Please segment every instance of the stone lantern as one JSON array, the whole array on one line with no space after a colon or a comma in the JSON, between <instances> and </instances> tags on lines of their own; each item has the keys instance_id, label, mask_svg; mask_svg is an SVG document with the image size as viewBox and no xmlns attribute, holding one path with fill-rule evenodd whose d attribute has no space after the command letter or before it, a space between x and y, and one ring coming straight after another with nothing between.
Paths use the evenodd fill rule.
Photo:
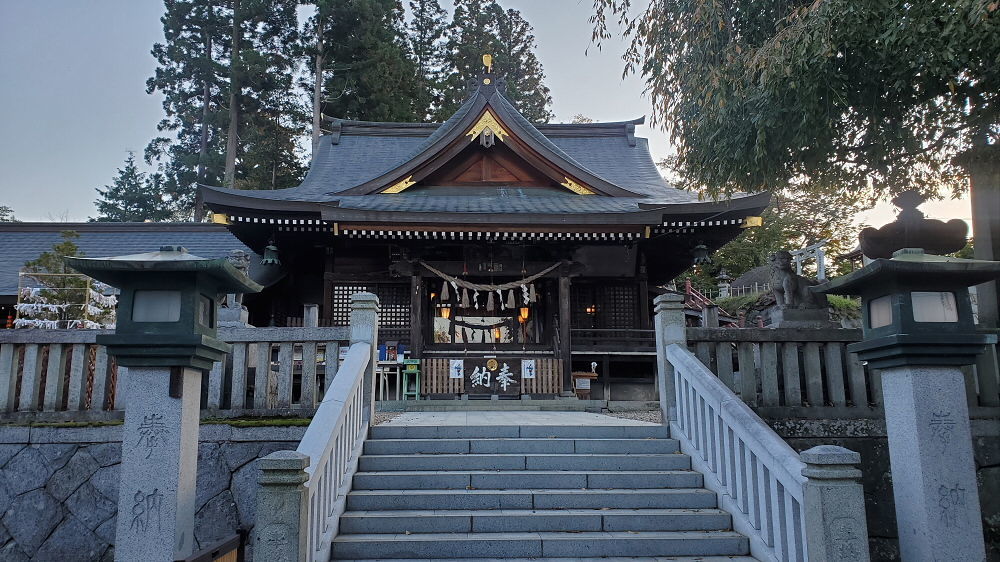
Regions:
<instances>
[{"instance_id":1,"label":"stone lantern","mask_svg":"<svg viewBox=\"0 0 1000 562\"><path fill-rule=\"evenodd\" d=\"M115 334L98 336L98 343L106 345L120 366L129 367L120 384L126 409L122 441L122 456L115 550L116 560L172 561L190 556L194 546L194 516L201 378L204 371L223 358L230 346L217 339L217 314L219 294L257 292L262 288L224 259L209 259L193 256L180 246L163 246L158 252L106 258L63 258L71 268L121 289Z\"/></svg>"},{"instance_id":2,"label":"stone lantern","mask_svg":"<svg viewBox=\"0 0 1000 562\"><path fill-rule=\"evenodd\" d=\"M922 243L939 249L964 246L965 229L953 221L948 223L925 219L915 208L921 199L908 194L893 201L903 209L898 220L877 231L869 228L867 244L862 232L862 247L873 261L861 269L813 288L815 292L861 296L863 317L863 341L847 346L872 368L880 368L900 547L903 561L946 560L985 560L985 551L964 377L959 367L974 363L977 355L997 337L975 330L968 287L1000 277L1000 262L958 259L928 253L909 244Z\"/></svg>"}]
</instances>

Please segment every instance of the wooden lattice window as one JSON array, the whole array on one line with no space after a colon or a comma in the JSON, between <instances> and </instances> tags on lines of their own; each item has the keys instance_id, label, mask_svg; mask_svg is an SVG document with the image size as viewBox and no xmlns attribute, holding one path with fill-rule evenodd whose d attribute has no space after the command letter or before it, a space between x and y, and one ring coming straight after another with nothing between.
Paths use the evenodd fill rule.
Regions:
<instances>
[{"instance_id":1,"label":"wooden lattice window","mask_svg":"<svg viewBox=\"0 0 1000 562\"><path fill-rule=\"evenodd\" d=\"M580 283L571 286L571 307L572 329L633 329L638 327L638 299L636 284L614 283L586 284ZM594 311L589 314L588 309Z\"/></svg>"},{"instance_id":2,"label":"wooden lattice window","mask_svg":"<svg viewBox=\"0 0 1000 562\"><path fill-rule=\"evenodd\" d=\"M356 284L336 284L332 286L330 308L331 326L349 326L350 315L351 295L360 292L372 292L379 298L380 311L379 320L380 341L397 340L405 342L409 341L410 317L410 305L409 284L398 284L381 283L368 285Z\"/></svg>"}]
</instances>

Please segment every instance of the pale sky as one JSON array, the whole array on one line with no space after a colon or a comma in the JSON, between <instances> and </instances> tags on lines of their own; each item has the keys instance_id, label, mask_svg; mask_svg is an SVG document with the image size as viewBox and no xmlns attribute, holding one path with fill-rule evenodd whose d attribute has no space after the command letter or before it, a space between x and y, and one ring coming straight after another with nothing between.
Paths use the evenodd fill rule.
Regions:
<instances>
[{"instance_id":1,"label":"pale sky","mask_svg":"<svg viewBox=\"0 0 1000 562\"><path fill-rule=\"evenodd\" d=\"M0 0L0 205L12 206L19 221L67 220L80 222L95 214L96 188L109 184L130 150L140 155L145 146L157 133L156 124L162 117L161 98L145 94L145 82L156 66L150 52L153 42L162 41L161 0ZM536 31L537 54L543 65L554 102L555 122L567 122L578 113L600 121L618 121L650 114L650 104L638 77L621 78L623 43L612 44L600 52L590 45L592 0L500 0L503 6L519 10ZM924 211L935 218L970 218L968 199L925 204ZM649 139L654 158L660 159L671 150L664 133L644 126L636 133ZM860 221L877 226L892 219L891 205L884 204L860 217Z\"/></svg>"}]
</instances>

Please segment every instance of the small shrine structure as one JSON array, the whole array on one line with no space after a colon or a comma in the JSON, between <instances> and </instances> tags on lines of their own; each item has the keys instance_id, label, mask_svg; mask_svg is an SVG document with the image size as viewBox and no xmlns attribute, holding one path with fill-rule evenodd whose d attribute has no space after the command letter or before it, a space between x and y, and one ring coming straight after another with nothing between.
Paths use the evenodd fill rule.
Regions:
<instances>
[{"instance_id":1,"label":"small shrine structure","mask_svg":"<svg viewBox=\"0 0 1000 562\"><path fill-rule=\"evenodd\" d=\"M600 360L599 371L624 384L618 397L604 379L594 397L606 399L653 398L654 357L651 302L662 286L691 265L696 255L704 255L736 237L743 228L758 225L769 196L765 194L738 196L723 201L700 201L697 194L668 186L652 160L646 139L634 135L643 118L621 122L573 124L534 124L524 118L505 95L505 80L488 69L470 84L469 98L445 123L399 123L328 120L306 179L299 186L282 190L250 191L202 186L202 194L215 222L226 224L232 234L267 261L279 263L284 275L248 304L251 325L281 324L283 318L297 316L306 304L319 304L321 325L346 325L351 293L370 290L380 298L381 343L394 342L423 364L422 395L493 394L558 394L571 389L570 373ZM476 393L471 377L496 363L498 370ZM514 372L513 383L498 386L497 375L505 364Z\"/></svg>"}]
</instances>

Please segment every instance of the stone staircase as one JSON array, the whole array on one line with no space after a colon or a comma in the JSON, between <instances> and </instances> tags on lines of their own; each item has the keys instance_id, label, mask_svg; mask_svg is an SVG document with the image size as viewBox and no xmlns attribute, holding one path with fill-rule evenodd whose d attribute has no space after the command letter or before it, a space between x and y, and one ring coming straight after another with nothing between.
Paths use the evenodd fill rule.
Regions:
<instances>
[{"instance_id":1,"label":"stone staircase","mask_svg":"<svg viewBox=\"0 0 1000 562\"><path fill-rule=\"evenodd\" d=\"M732 531L730 515L716 508L716 495L702 487L702 474L692 471L689 457L680 453L677 442L668 438L666 427L650 425L586 426L449 426L385 425L371 428L332 550L333 560L522 559L625 560L639 558L661 560L750 561L748 539Z\"/></svg>"}]
</instances>

